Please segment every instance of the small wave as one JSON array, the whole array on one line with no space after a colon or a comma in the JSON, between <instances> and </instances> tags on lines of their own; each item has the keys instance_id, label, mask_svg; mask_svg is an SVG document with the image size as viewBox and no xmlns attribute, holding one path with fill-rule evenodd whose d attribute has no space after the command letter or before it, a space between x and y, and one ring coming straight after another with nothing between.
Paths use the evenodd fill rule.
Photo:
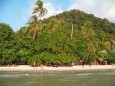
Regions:
<instances>
[{"instance_id":1,"label":"small wave","mask_svg":"<svg viewBox=\"0 0 115 86\"><path fill-rule=\"evenodd\" d=\"M93 74L91 73L81 73L79 74L75 74L79 76L85 76Z\"/></svg>"},{"instance_id":2,"label":"small wave","mask_svg":"<svg viewBox=\"0 0 115 86\"><path fill-rule=\"evenodd\" d=\"M0 78L12 77L18 77L20 75L0 75Z\"/></svg>"},{"instance_id":3,"label":"small wave","mask_svg":"<svg viewBox=\"0 0 115 86\"><path fill-rule=\"evenodd\" d=\"M0 78L7 78L18 77L25 76L29 76L31 74L8 74L4 75L0 75Z\"/></svg>"},{"instance_id":4,"label":"small wave","mask_svg":"<svg viewBox=\"0 0 115 86\"><path fill-rule=\"evenodd\" d=\"M110 72L106 73L102 73L104 74L107 75L115 75L115 72Z\"/></svg>"},{"instance_id":5,"label":"small wave","mask_svg":"<svg viewBox=\"0 0 115 86\"><path fill-rule=\"evenodd\" d=\"M25 74L27 76L31 74Z\"/></svg>"}]
</instances>

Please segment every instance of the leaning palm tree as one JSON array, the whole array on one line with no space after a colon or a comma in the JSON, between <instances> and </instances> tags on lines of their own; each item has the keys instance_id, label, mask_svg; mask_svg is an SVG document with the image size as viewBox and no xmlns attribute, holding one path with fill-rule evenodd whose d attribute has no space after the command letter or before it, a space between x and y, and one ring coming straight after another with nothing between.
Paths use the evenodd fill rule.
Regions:
<instances>
[{"instance_id":1,"label":"leaning palm tree","mask_svg":"<svg viewBox=\"0 0 115 86\"><path fill-rule=\"evenodd\" d=\"M111 38L109 38L105 43L105 45L106 49L110 52L115 49L115 41Z\"/></svg>"},{"instance_id":2,"label":"leaning palm tree","mask_svg":"<svg viewBox=\"0 0 115 86\"><path fill-rule=\"evenodd\" d=\"M61 22L61 21L54 18L51 18L49 24L48 25L52 33L53 32L54 32Z\"/></svg>"},{"instance_id":3,"label":"leaning palm tree","mask_svg":"<svg viewBox=\"0 0 115 86\"><path fill-rule=\"evenodd\" d=\"M40 25L38 17L39 18L40 18L44 16L47 12L47 8L46 10L43 6L43 4L42 0L37 0L35 4L36 6L34 8L32 14L34 15L29 19L30 20L26 23L29 24L30 29L31 28L29 32L32 34L34 40L35 39L36 39L38 32L39 30L40 32Z\"/></svg>"},{"instance_id":4,"label":"leaning palm tree","mask_svg":"<svg viewBox=\"0 0 115 86\"><path fill-rule=\"evenodd\" d=\"M21 26L20 30L16 32L17 35L21 38L22 38L28 34L28 30L26 26L22 27Z\"/></svg>"},{"instance_id":5,"label":"leaning palm tree","mask_svg":"<svg viewBox=\"0 0 115 86\"><path fill-rule=\"evenodd\" d=\"M29 29L30 27L29 34L31 34L33 37L33 39L36 39L39 29L39 25L37 19L38 19L36 15L34 15L29 19L30 20L26 23L29 24Z\"/></svg>"}]
</instances>

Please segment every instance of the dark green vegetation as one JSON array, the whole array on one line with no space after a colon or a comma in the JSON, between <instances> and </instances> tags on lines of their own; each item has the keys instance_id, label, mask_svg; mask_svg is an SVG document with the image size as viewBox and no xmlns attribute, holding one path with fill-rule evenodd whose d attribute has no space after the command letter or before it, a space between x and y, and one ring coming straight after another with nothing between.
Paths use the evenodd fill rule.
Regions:
<instances>
[{"instance_id":1,"label":"dark green vegetation","mask_svg":"<svg viewBox=\"0 0 115 86\"><path fill-rule=\"evenodd\" d=\"M115 62L115 23L110 23L107 19L103 19L96 17L92 14L88 14L83 12L84 11L76 10L72 10L68 12L65 12L55 16L53 16L47 19L41 20L37 19L39 18L43 16L44 16L47 11L44 7L43 9L43 3L39 4L35 3L41 6L36 7L34 11L33 10L33 14L38 13L39 13L39 16L33 15L27 23L28 25L21 28L20 29L19 31L15 32L12 29L9 25L2 23L0 23L0 64L5 64L22 62L25 64L32 64L35 62L38 64L44 63L42 64L47 65L53 65L57 64L58 65L62 65L66 64L67 65L71 63L88 64L104 64L105 59L109 65Z\"/></svg>"}]
</instances>

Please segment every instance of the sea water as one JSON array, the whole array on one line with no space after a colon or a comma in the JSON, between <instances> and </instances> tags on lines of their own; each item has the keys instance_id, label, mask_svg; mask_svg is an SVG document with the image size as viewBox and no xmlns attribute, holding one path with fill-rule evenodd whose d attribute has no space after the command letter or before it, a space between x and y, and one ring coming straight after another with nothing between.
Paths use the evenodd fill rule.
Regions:
<instances>
[{"instance_id":1,"label":"sea water","mask_svg":"<svg viewBox=\"0 0 115 86\"><path fill-rule=\"evenodd\" d=\"M41 73L36 71L32 72L0 72L0 86L115 86L115 70L105 70L101 71L75 71L77 72L73 71L57 72L50 72L52 71Z\"/></svg>"}]
</instances>

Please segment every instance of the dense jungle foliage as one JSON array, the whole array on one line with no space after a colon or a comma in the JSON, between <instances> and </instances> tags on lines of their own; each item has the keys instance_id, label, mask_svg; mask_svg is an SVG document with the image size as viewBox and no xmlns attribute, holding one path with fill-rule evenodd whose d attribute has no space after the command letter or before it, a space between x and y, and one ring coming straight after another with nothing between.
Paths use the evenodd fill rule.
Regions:
<instances>
[{"instance_id":1,"label":"dense jungle foliage","mask_svg":"<svg viewBox=\"0 0 115 86\"><path fill-rule=\"evenodd\" d=\"M26 64L30 64L32 65L35 61L39 66L39 64L50 65L69 65L70 63L81 64L104 64L104 61L107 61L107 64L111 64L115 62L115 23L113 23L107 20L108 19L103 19L96 17L92 14L88 14L82 11L78 10L70 10L72 11L67 11L62 13L43 20L37 19L37 16L33 15L29 20L27 23L27 26L22 27L19 31L15 32L14 32L10 26L4 23L0 23L0 64L10 64L14 63L18 64L21 63ZM48 11L44 8L39 16L43 16L46 14L42 14ZM33 14L36 13L36 9L35 11L34 9Z\"/></svg>"}]
</instances>

